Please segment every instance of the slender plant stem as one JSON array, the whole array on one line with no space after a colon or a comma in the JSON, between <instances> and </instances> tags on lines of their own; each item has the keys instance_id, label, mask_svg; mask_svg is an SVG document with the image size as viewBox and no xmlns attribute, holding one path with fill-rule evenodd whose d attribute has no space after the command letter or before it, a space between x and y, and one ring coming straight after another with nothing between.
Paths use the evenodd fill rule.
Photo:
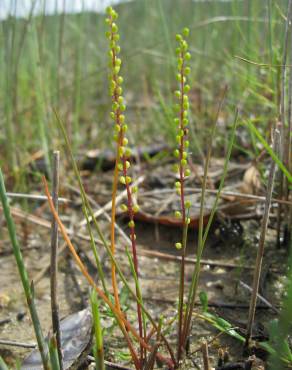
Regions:
<instances>
[{"instance_id":1,"label":"slender plant stem","mask_svg":"<svg viewBox=\"0 0 292 370\"><path fill-rule=\"evenodd\" d=\"M248 346L250 339L252 335L252 330L255 314L257 298L257 293L258 295L260 277L263 258L264 253L265 239L268 223L270 209L273 190L274 182L276 167L276 162L272 161L268 180L265 205L264 214L262 222L261 231L258 250L257 255L253 279L252 294L250 304L247 326L246 341L246 346ZM273 151L277 154L279 153L280 145L280 131L275 128L273 138Z\"/></svg>"},{"instance_id":2,"label":"slender plant stem","mask_svg":"<svg viewBox=\"0 0 292 370\"><path fill-rule=\"evenodd\" d=\"M210 370L209 356L208 351L208 344L207 342L203 342L202 346L201 349L202 347L203 360L204 370Z\"/></svg>"},{"instance_id":3,"label":"slender plant stem","mask_svg":"<svg viewBox=\"0 0 292 370\"><path fill-rule=\"evenodd\" d=\"M287 13L286 25L285 30L284 43L282 63L281 76L281 87L280 110L279 120L281 123L281 129L280 127L281 137L285 140L284 145L286 142L286 135L290 136L286 128L286 72L287 68L286 68L288 48L289 34L289 30L291 29L292 5L292 0L289 0L288 4ZM277 243L280 247L281 232L281 228L282 210L283 208L281 204L279 204L277 216ZM284 192L284 185L286 181L281 171L279 174L280 179L279 184L279 196L282 200ZM287 155L286 151L288 151L285 144L279 152L281 161L286 164L288 159L285 159Z\"/></svg>"},{"instance_id":4,"label":"slender plant stem","mask_svg":"<svg viewBox=\"0 0 292 370\"><path fill-rule=\"evenodd\" d=\"M105 370L104 356L103 343L103 338L101 324L100 320L99 305L95 290L92 290L92 292L90 297L93 319L94 326L95 346L93 350L95 358L96 366L96 370Z\"/></svg>"},{"instance_id":5,"label":"slender plant stem","mask_svg":"<svg viewBox=\"0 0 292 370\"><path fill-rule=\"evenodd\" d=\"M87 223L87 227L90 238L90 242L94 256L98 272L104 291L107 296L109 296L109 293L106 286L105 278L102 267L101 263L97 250L94 237L90 223L88 213L88 211L84 205L83 209L83 213L85 216Z\"/></svg>"},{"instance_id":6,"label":"slender plant stem","mask_svg":"<svg viewBox=\"0 0 292 370\"><path fill-rule=\"evenodd\" d=\"M207 155L204 167L204 176L202 186L201 204L200 208L199 227L198 242L198 246L202 245L203 235L204 210L203 208L204 206L205 194L207 186L207 176L209 164L211 158L212 144L214 138L216 126L218 121L219 115L221 111L223 105L227 90L227 86L226 86L223 92L223 94L220 100L217 112L212 129L208 152ZM183 325L182 341L181 345L186 340L184 336L186 335L185 328L186 330L186 325L188 312L186 312ZM190 301L190 297L189 295L189 299Z\"/></svg>"},{"instance_id":7,"label":"slender plant stem","mask_svg":"<svg viewBox=\"0 0 292 370\"><path fill-rule=\"evenodd\" d=\"M50 277L51 303L52 326L56 341L57 345L57 349L59 360L59 364L60 370L63 370L63 361L60 324L59 315L58 292L58 256L57 252L58 248L58 225L54 217L52 217L51 234L51 256ZM52 198L54 206L58 213L58 205L59 183L60 151L54 151L53 156L52 191Z\"/></svg>"},{"instance_id":8,"label":"slender plant stem","mask_svg":"<svg viewBox=\"0 0 292 370\"><path fill-rule=\"evenodd\" d=\"M51 360L52 370L60 370L59 354L57 340L55 335L53 334L49 341L49 348L50 356Z\"/></svg>"},{"instance_id":9,"label":"slender plant stem","mask_svg":"<svg viewBox=\"0 0 292 370\"><path fill-rule=\"evenodd\" d=\"M34 293L33 282L30 286L28 275L24 263L21 251L18 240L16 234L15 226L10 212L10 208L6 192L2 171L0 168L0 196L2 204L4 215L6 220L9 233L13 250L19 273L22 283L27 303L30 313L33 324L38 346L42 361L43 366L45 370L50 370L50 361L47 344L45 342L40 323L34 301Z\"/></svg>"},{"instance_id":10,"label":"slender plant stem","mask_svg":"<svg viewBox=\"0 0 292 370\"><path fill-rule=\"evenodd\" d=\"M228 165L230 158L233 146L234 141L238 115L238 111L237 109L235 116L228 148L225 160L223 172L220 183L218 191L216 197L205 231L204 236L203 234L199 237L199 241L197 253L196 262L193 273L191 285L189 291L187 309L186 318L184 328L183 337L184 341L183 346L185 347L187 339L189 335L191 327L192 313L194 308L200 273L200 263L202 255L208 234L210 228L217 208L218 203L227 173ZM200 218L202 218L203 213L205 204L201 203ZM207 168L205 168L204 175L207 179ZM202 190L203 192L204 186L203 184Z\"/></svg>"}]
</instances>

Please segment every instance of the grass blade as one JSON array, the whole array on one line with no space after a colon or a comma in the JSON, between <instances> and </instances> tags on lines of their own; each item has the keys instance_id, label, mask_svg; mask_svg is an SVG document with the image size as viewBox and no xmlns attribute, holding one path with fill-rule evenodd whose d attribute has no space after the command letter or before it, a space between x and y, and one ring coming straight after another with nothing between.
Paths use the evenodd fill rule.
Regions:
<instances>
[{"instance_id":1,"label":"grass blade","mask_svg":"<svg viewBox=\"0 0 292 370\"><path fill-rule=\"evenodd\" d=\"M44 339L34 300L33 288L33 284L30 285L28 275L24 263L19 243L17 238L16 233L15 225L10 212L10 208L6 192L2 171L0 168L0 197L2 204L4 215L6 220L9 233L14 255L23 287L26 299L33 325L44 369L46 370L50 370L48 349Z\"/></svg>"},{"instance_id":2,"label":"grass blade","mask_svg":"<svg viewBox=\"0 0 292 370\"><path fill-rule=\"evenodd\" d=\"M99 304L96 293L93 289L90 298L91 305L92 309L93 320L94 326L95 346L93 350L96 364L96 370L105 370L104 358L103 341L102 329L101 326L99 308Z\"/></svg>"}]
</instances>

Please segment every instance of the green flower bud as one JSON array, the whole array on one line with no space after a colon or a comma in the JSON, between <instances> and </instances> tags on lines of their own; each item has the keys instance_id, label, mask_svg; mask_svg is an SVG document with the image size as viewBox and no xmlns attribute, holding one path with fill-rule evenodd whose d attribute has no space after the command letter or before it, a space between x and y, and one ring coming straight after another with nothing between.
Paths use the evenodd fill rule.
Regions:
<instances>
[{"instance_id":1,"label":"green flower bud","mask_svg":"<svg viewBox=\"0 0 292 370\"><path fill-rule=\"evenodd\" d=\"M122 142L123 146L126 146L128 143L128 139L125 137L124 137Z\"/></svg>"},{"instance_id":2,"label":"green flower bud","mask_svg":"<svg viewBox=\"0 0 292 370\"><path fill-rule=\"evenodd\" d=\"M118 103L116 102L115 101L112 105L112 109L115 113L119 107Z\"/></svg>"},{"instance_id":3,"label":"green flower bud","mask_svg":"<svg viewBox=\"0 0 292 370\"><path fill-rule=\"evenodd\" d=\"M121 171L123 171L123 164L121 163L118 164L118 169Z\"/></svg>"},{"instance_id":4,"label":"green flower bud","mask_svg":"<svg viewBox=\"0 0 292 370\"><path fill-rule=\"evenodd\" d=\"M188 153L184 151L182 154L182 158L185 159L187 159L188 154L186 154Z\"/></svg>"},{"instance_id":5,"label":"green flower bud","mask_svg":"<svg viewBox=\"0 0 292 370\"><path fill-rule=\"evenodd\" d=\"M188 37L189 36L189 32L190 32L189 28L185 27L182 32L182 33L184 37Z\"/></svg>"},{"instance_id":6,"label":"green flower bud","mask_svg":"<svg viewBox=\"0 0 292 370\"><path fill-rule=\"evenodd\" d=\"M135 224L133 220L131 220L128 224L128 225L130 228L134 228L135 226Z\"/></svg>"},{"instance_id":7,"label":"green flower bud","mask_svg":"<svg viewBox=\"0 0 292 370\"><path fill-rule=\"evenodd\" d=\"M121 184L125 185L126 183L126 178L124 176L120 176L119 180Z\"/></svg>"},{"instance_id":8,"label":"green flower bud","mask_svg":"<svg viewBox=\"0 0 292 370\"><path fill-rule=\"evenodd\" d=\"M178 242L176 243L175 244L176 249L180 250L182 248L182 244Z\"/></svg>"},{"instance_id":9,"label":"green flower bud","mask_svg":"<svg viewBox=\"0 0 292 370\"><path fill-rule=\"evenodd\" d=\"M190 147L189 146L189 141L187 140L186 139L185 143L184 143L186 148Z\"/></svg>"},{"instance_id":10,"label":"green flower bud","mask_svg":"<svg viewBox=\"0 0 292 370\"><path fill-rule=\"evenodd\" d=\"M177 159L179 157L179 153L180 154L178 149L174 150L174 155Z\"/></svg>"},{"instance_id":11,"label":"green flower bud","mask_svg":"<svg viewBox=\"0 0 292 370\"><path fill-rule=\"evenodd\" d=\"M190 169L186 169L184 174L186 177L190 176L190 172L191 174Z\"/></svg>"},{"instance_id":12,"label":"green flower bud","mask_svg":"<svg viewBox=\"0 0 292 370\"><path fill-rule=\"evenodd\" d=\"M191 68L187 66L188 67L185 67L184 73L186 74L184 75L189 75L191 70Z\"/></svg>"},{"instance_id":13,"label":"green flower bud","mask_svg":"<svg viewBox=\"0 0 292 370\"><path fill-rule=\"evenodd\" d=\"M191 206L191 201L187 200L185 203L185 206L188 210Z\"/></svg>"},{"instance_id":14,"label":"green flower bud","mask_svg":"<svg viewBox=\"0 0 292 370\"><path fill-rule=\"evenodd\" d=\"M112 23L112 27L111 25L112 29L113 34L114 33L118 32L118 27L116 23Z\"/></svg>"},{"instance_id":15,"label":"green flower bud","mask_svg":"<svg viewBox=\"0 0 292 370\"><path fill-rule=\"evenodd\" d=\"M132 178L130 176L126 176L126 184L130 184L132 182Z\"/></svg>"},{"instance_id":16,"label":"green flower bud","mask_svg":"<svg viewBox=\"0 0 292 370\"><path fill-rule=\"evenodd\" d=\"M110 16L112 15L113 9L111 6L108 6L106 9L106 14Z\"/></svg>"},{"instance_id":17,"label":"green flower bud","mask_svg":"<svg viewBox=\"0 0 292 370\"><path fill-rule=\"evenodd\" d=\"M181 164L183 167L187 164L187 160L185 159L181 159Z\"/></svg>"},{"instance_id":18,"label":"green flower bud","mask_svg":"<svg viewBox=\"0 0 292 370\"><path fill-rule=\"evenodd\" d=\"M183 108L186 110L189 109L189 103L188 102L184 102L183 104Z\"/></svg>"},{"instance_id":19,"label":"green flower bud","mask_svg":"<svg viewBox=\"0 0 292 370\"><path fill-rule=\"evenodd\" d=\"M114 34L113 36L113 40L116 41L118 41L120 38L119 34Z\"/></svg>"},{"instance_id":20,"label":"green flower bud","mask_svg":"<svg viewBox=\"0 0 292 370\"><path fill-rule=\"evenodd\" d=\"M181 92L178 90L175 91L175 95L177 98L181 98Z\"/></svg>"},{"instance_id":21,"label":"green flower bud","mask_svg":"<svg viewBox=\"0 0 292 370\"><path fill-rule=\"evenodd\" d=\"M120 107L120 111L123 112L126 110L126 105L125 104L121 104Z\"/></svg>"},{"instance_id":22,"label":"green flower bud","mask_svg":"<svg viewBox=\"0 0 292 370\"><path fill-rule=\"evenodd\" d=\"M122 131L123 133L127 132L128 128L129 127L125 124L123 124L122 127Z\"/></svg>"},{"instance_id":23,"label":"green flower bud","mask_svg":"<svg viewBox=\"0 0 292 370\"><path fill-rule=\"evenodd\" d=\"M132 153L130 148L126 148L125 152L125 156L128 158L130 157Z\"/></svg>"},{"instance_id":24,"label":"green flower bud","mask_svg":"<svg viewBox=\"0 0 292 370\"><path fill-rule=\"evenodd\" d=\"M177 211L175 211L175 218L180 219L182 217L181 212Z\"/></svg>"},{"instance_id":25,"label":"green flower bud","mask_svg":"<svg viewBox=\"0 0 292 370\"><path fill-rule=\"evenodd\" d=\"M126 204L122 204L121 207L121 209L123 212L127 212L128 210L128 208Z\"/></svg>"},{"instance_id":26,"label":"green flower bud","mask_svg":"<svg viewBox=\"0 0 292 370\"><path fill-rule=\"evenodd\" d=\"M130 167L130 162L128 161L125 162L126 169L129 169Z\"/></svg>"},{"instance_id":27,"label":"green flower bud","mask_svg":"<svg viewBox=\"0 0 292 370\"><path fill-rule=\"evenodd\" d=\"M186 41L184 39L181 44L182 49L185 51L188 49L188 45Z\"/></svg>"},{"instance_id":28,"label":"green flower bud","mask_svg":"<svg viewBox=\"0 0 292 370\"><path fill-rule=\"evenodd\" d=\"M190 87L188 84L184 86L184 93L188 93L190 91Z\"/></svg>"},{"instance_id":29,"label":"green flower bud","mask_svg":"<svg viewBox=\"0 0 292 370\"><path fill-rule=\"evenodd\" d=\"M181 184L178 180L176 183L175 181L175 187L177 188L181 188Z\"/></svg>"},{"instance_id":30,"label":"green flower bud","mask_svg":"<svg viewBox=\"0 0 292 370\"><path fill-rule=\"evenodd\" d=\"M176 34L176 39L177 41L181 41L182 40L182 36L180 34Z\"/></svg>"},{"instance_id":31,"label":"green flower bud","mask_svg":"<svg viewBox=\"0 0 292 370\"><path fill-rule=\"evenodd\" d=\"M120 124L123 124L125 120L125 116L121 114L119 117Z\"/></svg>"},{"instance_id":32,"label":"green flower bud","mask_svg":"<svg viewBox=\"0 0 292 370\"><path fill-rule=\"evenodd\" d=\"M191 55L188 51L185 55L185 58L188 62L191 58Z\"/></svg>"},{"instance_id":33,"label":"green flower bud","mask_svg":"<svg viewBox=\"0 0 292 370\"><path fill-rule=\"evenodd\" d=\"M121 49L119 45L116 45L115 50L116 54L119 54Z\"/></svg>"},{"instance_id":34,"label":"green flower bud","mask_svg":"<svg viewBox=\"0 0 292 370\"><path fill-rule=\"evenodd\" d=\"M187 126L189 122L190 121L186 118L184 118L182 122L183 124L183 126Z\"/></svg>"},{"instance_id":35,"label":"green flower bud","mask_svg":"<svg viewBox=\"0 0 292 370\"><path fill-rule=\"evenodd\" d=\"M137 193L138 189L138 187L136 186L132 186L131 189L131 193L133 194Z\"/></svg>"},{"instance_id":36,"label":"green flower bud","mask_svg":"<svg viewBox=\"0 0 292 370\"><path fill-rule=\"evenodd\" d=\"M119 149L119 156L122 157L123 157L123 156L125 153L125 148L122 146L120 146Z\"/></svg>"},{"instance_id":37,"label":"green flower bud","mask_svg":"<svg viewBox=\"0 0 292 370\"><path fill-rule=\"evenodd\" d=\"M123 82L123 77L119 76L117 80L117 81L120 86Z\"/></svg>"},{"instance_id":38,"label":"green flower bud","mask_svg":"<svg viewBox=\"0 0 292 370\"><path fill-rule=\"evenodd\" d=\"M139 207L136 203L133 207L133 212L136 213L138 212L140 208Z\"/></svg>"}]
</instances>

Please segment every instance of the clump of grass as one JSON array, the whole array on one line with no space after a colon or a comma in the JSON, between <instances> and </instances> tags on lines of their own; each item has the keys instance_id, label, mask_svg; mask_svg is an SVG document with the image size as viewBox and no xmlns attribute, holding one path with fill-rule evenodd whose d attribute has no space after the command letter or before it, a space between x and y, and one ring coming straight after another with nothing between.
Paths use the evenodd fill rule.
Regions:
<instances>
[{"instance_id":1,"label":"clump of grass","mask_svg":"<svg viewBox=\"0 0 292 370\"><path fill-rule=\"evenodd\" d=\"M187 77L191 71L188 63L190 56L186 39L190 33L186 27L181 34L176 37L179 44L177 51L177 77L179 88L175 94L178 100L176 107L179 116L174 120L177 125L177 139L178 149L174 152L179 161L175 169L179 176L179 180L176 184L177 191L181 201L181 209L175 213L182 221L182 242L176 243L176 247L182 250L182 261L180 274L178 328L177 356L175 359L174 353L163 333L162 322L156 324L144 305L139 281L138 258L137 254L134 215L138 208L134 200L134 195L138 189L131 187L132 180L128 171L131 165L130 160L130 152L126 135L128 128L124 112L126 108L124 103L122 86L123 80L120 74L121 60L118 56L120 52L118 27L116 23L117 14L110 6L107 10L107 22L109 29L106 35L110 43L109 58L109 74L110 94L112 101L112 110L110 114L114 122L116 149L116 160L113 178L111 226L111 242L109 246L101 233L85 194L78 171L64 127L59 121L74 166L74 170L79 182L83 205L89 226L88 212L94 223L112 262L112 284L114 295L114 305L111 301L111 297L95 285L75 251L55 210L52 201L48 198L52 211L75 259L87 280L94 288L100 297L112 310L123 333L132 356L135 367L139 370L145 365L149 370L154 366L154 358L158 358L168 365L169 369L178 368L185 355L186 339L189 335L191 319L199 276L200 259L207 236L217 205L227 171L227 166L231 153L236 125L235 121L224 168L224 173L216 200L203 238L203 223L201 223L201 235L199 251L193 277L193 282L186 307L184 307L185 276L184 267L185 252L188 232L190 202L185 200L184 188L186 178L191 174L188 165L188 129L189 121L188 117L189 105L188 93L191 87L187 84ZM123 211L127 213L129 219L130 239L132 255L126 250L132 274L135 283L136 293L131 289L120 268L115 255L115 238L116 196L119 182L126 187L127 201L122 207ZM137 311L139 335L125 318L120 305L116 271L127 288L137 302ZM170 355L171 359L166 358L159 353L160 341L164 343ZM140 347L140 355L138 356L128 332L137 340ZM206 188L207 170L211 154L210 150L206 163L203 190ZM153 346L149 346L148 341L156 331L157 341ZM146 316L153 327L147 336ZM201 217L203 214L203 199L201 207ZM213 130L210 146L211 149L212 140L215 130ZM147 360L146 351L151 352Z\"/></svg>"}]
</instances>

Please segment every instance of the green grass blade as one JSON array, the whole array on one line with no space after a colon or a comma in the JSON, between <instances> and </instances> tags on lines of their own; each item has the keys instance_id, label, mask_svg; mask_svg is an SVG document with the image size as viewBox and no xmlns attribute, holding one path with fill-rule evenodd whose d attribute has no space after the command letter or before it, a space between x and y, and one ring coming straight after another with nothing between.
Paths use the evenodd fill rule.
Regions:
<instances>
[{"instance_id":1,"label":"green grass blade","mask_svg":"<svg viewBox=\"0 0 292 370\"><path fill-rule=\"evenodd\" d=\"M101 323L100 321L99 304L96 293L93 289L92 292L90 296L90 300L91 304L93 318L94 328L95 346L93 350L96 364L96 370L105 370L104 358L103 341L103 337Z\"/></svg>"},{"instance_id":2,"label":"green grass blade","mask_svg":"<svg viewBox=\"0 0 292 370\"><path fill-rule=\"evenodd\" d=\"M9 369L1 356L0 357L0 370L9 370Z\"/></svg>"},{"instance_id":3,"label":"green grass blade","mask_svg":"<svg viewBox=\"0 0 292 370\"><path fill-rule=\"evenodd\" d=\"M33 288L33 284L30 284L26 268L24 263L23 258L20 247L17 237L16 232L15 225L11 215L10 208L6 192L2 171L0 168L0 197L2 204L4 215L6 220L14 255L23 287L26 299L30 313L33 324L36 337L44 369L49 370L50 369L49 362L49 357L47 345L45 342L37 312L34 300Z\"/></svg>"},{"instance_id":4,"label":"green grass blade","mask_svg":"<svg viewBox=\"0 0 292 370\"><path fill-rule=\"evenodd\" d=\"M50 338L49 343L49 349L51 361L52 370L60 370L59 356L58 353L56 337L54 335Z\"/></svg>"}]
</instances>

